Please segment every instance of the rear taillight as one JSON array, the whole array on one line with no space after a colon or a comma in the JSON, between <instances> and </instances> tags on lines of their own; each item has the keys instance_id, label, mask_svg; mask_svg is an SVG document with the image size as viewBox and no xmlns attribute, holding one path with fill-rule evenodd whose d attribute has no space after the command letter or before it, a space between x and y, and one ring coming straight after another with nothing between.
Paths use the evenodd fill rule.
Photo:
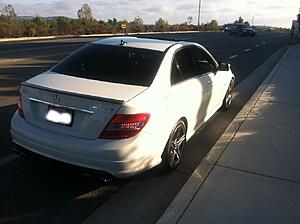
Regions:
<instances>
[{"instance_id":1,"label":"rear taillight","mask_svg":"<svg viewBox=\"0 0 300 224\"><path fill-rule=\"evenodd\" d=\"M25 118L23 109L22 96L21 94L18 101L18 114L23 118Z\"/></svg>"},{"instance_id":2,"label":"rear taillight","mask_svg":"<svg viewBox=\"0 0 300 224\"><path fill-rule=\"evenodd\" d=\"M150 114L146 113L143 113L139 114L116 114L111 120L99 137L99 138L106 139L123 139L132 137L136 135L144 128L148 121L150 117Z\"/></svg>"}]
</instances>

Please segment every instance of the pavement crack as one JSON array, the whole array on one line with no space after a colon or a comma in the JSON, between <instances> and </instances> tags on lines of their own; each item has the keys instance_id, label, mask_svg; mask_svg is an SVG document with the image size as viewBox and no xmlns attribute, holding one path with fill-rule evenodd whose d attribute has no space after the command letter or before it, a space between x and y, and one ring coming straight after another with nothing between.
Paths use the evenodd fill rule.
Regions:
<instances>
[{"instance_id":1,"label":"pavement crack","mask_svg":"<svg viewBox=\"0 0 300 224\"><path fill-rule=\"evenodd\" d=\"M258 173L258 172L251 171L238 168L236 168L224 165L218 164L216 166L237 171L250 174L254 175L259 176L275 179L279 180L293 183L300 184L300 181L293 180L286 178L278 177L270 175Z\"/></svg>"}]
</instances>

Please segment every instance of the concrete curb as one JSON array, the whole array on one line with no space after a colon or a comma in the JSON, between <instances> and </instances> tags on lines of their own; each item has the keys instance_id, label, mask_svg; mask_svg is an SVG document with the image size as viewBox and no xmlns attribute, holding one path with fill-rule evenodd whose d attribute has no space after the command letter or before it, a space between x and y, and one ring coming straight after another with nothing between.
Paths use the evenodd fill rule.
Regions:
<instances>
[{"instance_id":1,"label":"concrete curb","mask_svg":"<svg viewBox=\"0 0 300 224\"><path fill-rule=\"evenodd\" d=\"M194 171L191 176L180 191L164 213L158 221L157 224L173 223L177 223L188 207L207 178L226 149L229 144L233 139L235 135L259 99L265 89L272 79L276 73L287 53L289 49L287 49L275 66L261 84L246 104L234 119L210 151L199 165Z\"/></svg>"},{"instance_id":2,"label":"concrete curb","mask_svg":"<svg viewBox=\"0 0 300 224\"><path fill-rule=\"evenodd\" d=\"M173 32L149 32L133 33L124 34L126 33L107 34L99 34L81 35L69 35L53 36L35 37L30 37L12 38L6 38L0 39L0 42L13 42L20 41L39 40L55 39L72 38L79 38L98 37L103 37L118 36L129 35L148 34L159 34L178 33L195 33L200 31L175 31Z\"/></svg>"}]
</instances>

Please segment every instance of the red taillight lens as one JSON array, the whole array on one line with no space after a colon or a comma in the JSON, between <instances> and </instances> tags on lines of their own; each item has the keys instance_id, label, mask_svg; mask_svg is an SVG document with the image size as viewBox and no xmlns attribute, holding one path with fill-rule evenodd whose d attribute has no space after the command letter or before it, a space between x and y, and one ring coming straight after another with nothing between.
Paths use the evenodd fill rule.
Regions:
<instances>
[{"instance_id":1,"label":"red taillight lens","mask_svg":"<svg viewBox=\"0 0 300 224\"><path fill-rule=\"evenodd\" d=\"M148 121L150 117L150 114L146 113L141 113L143 114L116 114L111 120L99 137L99 138L106 139L123 139L132 137L136 135L144 128Z\"/></svg>"},{"instance_id":2,"label":"red taillight lens","mask_svg":"<svg viewBox=\"0 0 300 224\"><path fill-rule=\"evenodd\" d=\"M22 94L19 98L18 103L18 114L23 118L25 118L23 109L22 96Z\"/></svg>"}]
</instances>

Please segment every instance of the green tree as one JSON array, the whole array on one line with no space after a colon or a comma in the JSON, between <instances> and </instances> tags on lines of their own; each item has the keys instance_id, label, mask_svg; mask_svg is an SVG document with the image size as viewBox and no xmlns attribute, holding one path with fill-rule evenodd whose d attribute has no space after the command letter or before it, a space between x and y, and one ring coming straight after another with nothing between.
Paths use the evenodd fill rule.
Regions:
<instances>
[{"instance_id":1,"label":"green tree","mask_svg":"<svg viewBox=\"0 0 300 224\"><path fill-rule=\"evenodd\" d=\"M4 19L16 19L17 15L14 10L13 6L10 4L6 4L8 5L4 5L2 9L0 11L0 17Z\"/></svg>"},{"instance_id":2,"label":"green tree","mask_svg":"<svg viewBox=\"0 0 300 224\"><path fill-rule=\"evenodd\" d=\"M30 37L34 37L37 36L37 32L35 28L35 24L31 21L33 20L26 20L22 21L24 29L24 36Z\"/></svg>"},{"instance_id":3,"label":"green tree","mask_svg":"<svg viewBox=\"0 0 300 224\"><path fill-rule=\"evenodd\" d=\"M144 28L144 26L142 18L141 19L138 15L138 17L135 17L133 21L129 23L130 31L133 32L143 32Z\"/></svg>"},{"instance_id":4,"label":"green tree","mask_svg":"<svg viewBox=\"0 0 300 224\"><path fill-rule=\"evenodd\" d=\"M93 19L92 12L91 8L90 7L86 2L85 4L83 4L81 8L77 11L77 15L79 19L84 20L91 20Z\"/></svg>"},{"instance_id":5,"label":"green tree","mask_svg":"<svg viewBox=\"0 0 300 224\"><path fill-rule=\"evenodd\" d=\"M108 19L108 23L107 21L108 25L116 27L117 25L118 27L118 23L119 23L116 18L112 18L114 19Z\"/></svg>"},{"instance_id":6,"label":"green tree","mask_svg":"<svg viewBox=\"0 0 300 224\"><path fill-rule=\"evenodd\" d=\"M39 26L43 27L48 28L49 24L49 20L47 20L47 19L40 16L36 16L32 21L34 23Z\"/></svg>"},{"instance_id":7,"label":"green tree","mask_svg":"<svg viewBox=\"0 0 300 224\"><path fill-rule=\"evenodd\" d=\"M23 35L23 27L21 23L21 22L14 20L8 20L0 19L0 38L7 38L18 37L22 37Z\"/></svg>"},{"instance_id":8,"label":"green tree","mask_svg":"<svg viewBox=\"0 0 300 224\"><path fill-rule=\"evenodd\" d=\"M208 25L208 29L211 30L215 31L219 29L219 28L217 20L211 20L210 24L209 22Z\"/></svg>"},{"instance_id":9,"label":"green tree","mask_svg":"<svg viewBox=\"0 0 300 224\"><path fill-rule=\"evenodd\" d=\"M62 16L61 16L57 18L56 21L58 26L66 26L70 24L70 19L66 17Z\"/></svg>"},{"instance_id":10,"label":"green tree","mask_svg":"<svg viewBox=\"0 0 300 224\"><path fill-rule=\"evenodd\" d=\"M114 19L108 19L107 24L107 30L109 33L113 33L120 32L121 30L119 23L120 24L116 18L112 18Z\"/></svg>"},{"instance_id":11,"label":"green tree","mask_svg":"<svg viewBox=\"0 0 300 224\"><path fill-rule=\"evenodd\" d=\"M49 33L50 27L50 21L42 17L38 16L36 16L32 21L31 28L34 28L36 32L36 36L45 36L50 35L50 31ZM33 32L34 34L34 31Z\"/></svg>"},{"instance_id":12,"label":"green tree","mask_svg":"<svg viewBox=\"0 0 300 224\"><path fill-rule=\"evenodd\" d=\"M66 17L61 16L57 18L56 23L56 31L58 35L62 35L69 34L71 32L71 28L70 19L69 19Z\"/></svg>"},{"instance_id":13,"label":"green tree","mask_svg":"<svg viewBox=\"0 0 300 224\"><path fill-rule=\"evenodd\" d=\"M168 27L168 21L165 20L161 18L160 18L156 21L155 22L155 30L158 31L162 32L167 31Z\"/></svg>"},{"instance_id":14,"label":"green tree","mask_svg":"<svg viewBox=\"0 0 300 224\"><path fill-rule=\"evenodd\" d=\"M240 16L237 21L236 19L234 23L244 23L244 19Z\"/></svg>"}]
</instances>

